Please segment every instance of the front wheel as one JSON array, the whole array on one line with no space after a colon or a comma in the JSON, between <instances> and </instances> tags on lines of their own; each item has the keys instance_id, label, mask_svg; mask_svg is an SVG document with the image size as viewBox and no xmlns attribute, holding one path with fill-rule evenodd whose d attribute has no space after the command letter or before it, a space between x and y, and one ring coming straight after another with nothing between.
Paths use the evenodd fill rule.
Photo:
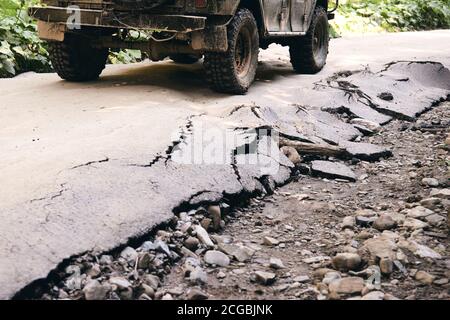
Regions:
<instances>
[{"instance_id":1,"label":"front wheel","mask_svg":"<svg viewBox=\"0 0 450 320\"><path fill-rule=\"evenodd\" d=\"M91 46L90 41L81 35L73 34L66 34L63 42L49 42L49 49L50 59L54 69L61 78L70 81L78 82L94 80L98 78L100 74L105 67L109 50L105 48L96 48Z\"/></svg>"},{"instance_id":2,"label":"front wheel","mask_svg":"<svg viewBox=\"0 0 450 320\"><path fill-rule=\"evenodd\" d=\"M296 72L306 74L315 74L322 70L326 63L329 47L329 27L327 13L323 7L317 7L314 13L310 28L305 36L293 39L290 45L290 56L293 67Z\"/></svg>"},{"instance_id":3,"label":"front wheel","mask_svg":"<svg viewBox=\"0 0 450 320\"><path fill-rule=\"evenodd\" d=\"M259 35L256 21L252 13L247 9L239 9L227 27L228 47L227 52L209 52L205 53L204 62L204 66L207 79L213 89L219 92L238 94L242 94L246 93L253 82L255 78L258 61L259 47Z\"/></svg>"}]
</instances>

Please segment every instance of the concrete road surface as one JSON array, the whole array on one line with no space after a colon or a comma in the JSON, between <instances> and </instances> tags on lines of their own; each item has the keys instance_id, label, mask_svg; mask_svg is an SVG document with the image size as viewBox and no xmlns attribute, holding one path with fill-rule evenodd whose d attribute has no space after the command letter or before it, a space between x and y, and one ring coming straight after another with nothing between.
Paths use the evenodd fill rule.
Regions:
<instances>
[{"instance_id":1,"label":"concrete road surface","mask_svg":"<svg viewBox=\"0 0 450 320\"><path fill-rule=\"evenodd\" d=\"M256 83L245 96L230 96L211 92L206 86L201 64L186 66L167 61L156 63L145 62L131 65L108 66L97 83L71 83L60 80L56 74L24 74L12 79L0 79L0 298L10 298L21 289L35 280L43 278L64 259L91 250L108 250L125 243L129 238L142 235L172 217L174 208L204 199L218 201L223 193L231 194L261 188L257 181L263 174L239 171L232 165L195 166L173 163L171 152L190 131L194 122L200 119L212 127L227 127L227 121L241 122L245 120L227 118L238 106L247 105L283 109L294 105L321 106L321 99L327 99L327 91L312 93L318 82L340 71L370 69L375 72L382 69L386 63L402 60L436 61L450 67L450 31L423 32L364 36L333 40L331 44L329 63L320 74L312 76L294 74L291 68L287 49L274 45L261 53ZM446 89L444 80L433 84L432 97L422 102L429 106L444 94L439 90ZM289 164L278 159L281 169L272 177L280 184L289 177ZM390 119L393 113L381 112L378 123ZM345 128L338 132L349 132L346 141L354 137L353 129ZM335 120L324 117L331 124ZM314 122L310 130L315 131Z\"/></svg>"}]
</instances>

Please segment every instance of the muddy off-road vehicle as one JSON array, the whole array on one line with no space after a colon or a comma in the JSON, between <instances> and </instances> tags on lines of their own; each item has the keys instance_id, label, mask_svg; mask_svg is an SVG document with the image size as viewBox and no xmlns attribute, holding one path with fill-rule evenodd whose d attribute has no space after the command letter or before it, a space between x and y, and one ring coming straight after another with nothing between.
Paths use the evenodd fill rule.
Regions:
<instances>
[{"instance_id":1,"label":"muddy off-road vehicle","mask_svg":"<svg viewBox=\"0 0 450 320\"><path fill-rule=\"evenodd\" d=\"M30 15L38 19L38 30L41 38L48 41L51 60L54 68L61 78L71 81L88 81L98 78L105 66L109 49L138 49L148 53L152 60L157 61L168 57L178 63L194 63L204 57L204 66L206 77L212 88L220 92L244 94L254 80L257 66L259 48L266 48L271 42L289 46L292 65L296 72L310 74L316 73L324 67L328 53L329 37L328 20L334 18L337 0L329 7L329 0L42 0L42 6L30 8ZM134 35L141 31L146 37Z\"/></svg>"}]
</instances>

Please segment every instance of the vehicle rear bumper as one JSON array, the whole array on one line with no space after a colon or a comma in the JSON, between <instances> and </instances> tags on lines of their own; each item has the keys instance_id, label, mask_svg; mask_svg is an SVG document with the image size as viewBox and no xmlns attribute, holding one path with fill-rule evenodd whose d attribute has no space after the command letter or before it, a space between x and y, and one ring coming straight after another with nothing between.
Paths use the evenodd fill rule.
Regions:
<instances>
[{"instance_id":1,"label":"vehicle rear bumper","mask_svg":"<svg viewBox=\"0 0 450 320\"><path fill-rule=\"evenodd\" d=\"M48 23L65 24L67 29L76 29L83 26L113 28L153 30L186 33L204 29L206 24L206 17L198 16L172 15L158 15L144 14L125 12L116 12L105 10L82 9L74 7L69 7L65 8L48 6L49 7L31 7L28 14L38 20Z\"/></svg>"}]
</instances>

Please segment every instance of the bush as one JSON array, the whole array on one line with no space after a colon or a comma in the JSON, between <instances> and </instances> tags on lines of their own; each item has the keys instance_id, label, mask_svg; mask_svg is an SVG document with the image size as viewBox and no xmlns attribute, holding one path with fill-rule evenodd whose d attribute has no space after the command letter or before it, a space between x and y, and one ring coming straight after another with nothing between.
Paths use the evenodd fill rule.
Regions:
<instances>
[{"instance_id":1,"label":"bush","mask_svg":"<svg viewBox=\"0 0 450 320\"><path fill-rule=\"evenodd\" d=\"M26 11L27 7L32 4L38 2L35 0L0 0L0 77L10 77L22 72L28 71L47 72L51 70L47 51L44 42L39 39L37 35L35 23L27 16Z\"/></svg>"},{"instance_id":2,"label":"bush","mask_svg":"<svg viewBox=\"0 0 450 320\"><path fill-rule=\"evenodd\" d=\"M450 28L450 0L346 0L348 1L341 1L336 21L332 25L338 33L355 32L372 32L387 31L391 32L402 31L430 30L435 29L446 29Z\"/></svg>"}]
</instances>

